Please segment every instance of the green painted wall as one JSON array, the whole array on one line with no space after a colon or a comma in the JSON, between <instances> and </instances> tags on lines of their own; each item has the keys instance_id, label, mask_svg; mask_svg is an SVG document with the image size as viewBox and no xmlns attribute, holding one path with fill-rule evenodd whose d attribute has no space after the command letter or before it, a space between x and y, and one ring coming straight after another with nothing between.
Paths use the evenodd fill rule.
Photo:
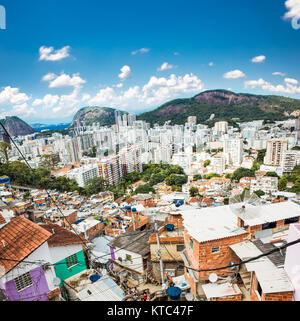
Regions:
<instances>
[{"instance_id":1,"label":"green painted wall","mask_svg":"<svg viewBox=\"0 0 300 321\"><path fill-rule=\"evenodd\" d=\"M64 259L60 261L55 263L55 272L57 277L61 279L61 283L60 286L64 285L63 284L63 280L64 280L70 277L87 269L86 265L83 251L82 250L77 253L76 254L78 262L78 264L70 269L68 268L66 263L66 259Z\"/></svg>"}]
</instances>

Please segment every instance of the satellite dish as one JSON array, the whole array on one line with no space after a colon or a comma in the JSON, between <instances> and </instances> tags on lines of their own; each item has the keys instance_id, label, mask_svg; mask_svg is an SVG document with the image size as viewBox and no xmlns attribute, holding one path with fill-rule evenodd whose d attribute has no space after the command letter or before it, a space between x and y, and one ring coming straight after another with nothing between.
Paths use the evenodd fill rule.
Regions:
<instances>
[{"instance_id":1,"label":"satellite dish","mask_svg":"<svg viewBox=\"0 0 300 321\"><path fill-rule=\"evenodd\" d=\"M57 277L56 276L53 280L54 287L55 286L59 286L61 282L61 279Z\"/></svg>"},{"instance_id":2,"label":"satellite dish","mask_svg":"<svg viewBox=\"0 0 300 321\"><path fill-rule=\"evenodd\" d=\"M211 273L209 276L209 280L212 284L213 283L217 282L218 278L218 275L214 273Z\"/></svg>"},{"instance_id":3,"label":"satellite dish","mask_svg":"<svg viewBox=\"0 0 300 321\"><path fill-rule=\"evenodd\" d=\"M242 194L229 198L229 205L232 212L238 216L243 215L243 213L247 213L247 209L252 208L254 207L252 206L258 206L262 205L262 202L260 198L254 193L251 194L249 190L246 189ZM255 209L256 215L258 214L258 208Z\"/></svg>"}]
</instances>

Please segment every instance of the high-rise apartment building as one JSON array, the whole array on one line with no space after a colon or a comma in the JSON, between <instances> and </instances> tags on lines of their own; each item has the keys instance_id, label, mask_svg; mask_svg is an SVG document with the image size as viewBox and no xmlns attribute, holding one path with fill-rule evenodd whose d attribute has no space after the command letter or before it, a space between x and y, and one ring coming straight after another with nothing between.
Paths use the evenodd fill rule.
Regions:
<instances>
[{"instance_id":1,"label":"high-rise apartment building","mask_svg":"<svg viewBox=\"0 0 300 321\"><path fill-rule=\"evenodd\" d=\"M234 166L238 166L241 164L243 156L243 143L242 139L225 139L224 142L224 153L228 153L230 157L229 156L230 161Z\"/></svg>"},{"instance_id":2,"label":"high-rise apartment building","mask_svg":"<svg viewBox=\"0 0 300 321\"><path fill-rule=\"evenodd\" d=\"M219 134L223 133L224 135L227 131L228 127L228 122L226 121L219 121L221 122L216 122L214 128L215 132L219 133Z\"/></svg>"},{"instance_id":3,"label":"high-rise apartment building","mask_svg":"<svg viewBox=\"0 0 300 321\"><path fill-rule=\"evenodd\" d=\"M84 187L88 182L90 180L94 178L99 177L99 172L97 164L92 164L74 169L68 172L67 176L71 179L75 179L80 187Z\"/></svg>"},{"instance_id":4,"label":"high-rise apartment building","mask_svg":"<svg viewBox=\"0 0 300 321\"><path fill-rule=\"evenodd\" d=\"M99 173L100 177L101 177L107 181L109 185L117 185L120 179L123 175L122 172L122 168L119 155L112 155L103 159L98 163Z\"/></svg>"},{"instance_id":5,"label":"high-rise apartment building","mask_svg":"<svg viewBox=\"0 0 300 321\"><path fill-rule=\"evenodd\" d=\"M267 146L266 155L264 159L264 163L267 165L275 166L279 166L282 164L283 156L284 152L287 151L288 147L288 142L284 140L278 139L273 139L268 141L267 142Z\"/></svg>"},{"instance_id":6,"label":"high-rise apartment building","mask_svg":"<svg viewBox=\"0 0 300 321\"><path fill-rule=\"evenodd\" d=\"M98 164L100 177L104 178L110 185L117 185L120 179L127 174L134 171L139 172L143 172L142 163L142 159L141 150L138 145L131 145L133 146L124 147L120 150L118 154L106 157L101 160Z\"/></svg>"},{"instance_id":7,"label":"high-rise apartment building","mask_svg":"<svg viewBox=\"0 0 300 321\"><path fill-rule=\"evenodd\" d=\"M292 150L288 150L283 153L283 157L282 162L283 173L291 173L293 170L295 166L300 164L300 151Z\"/></svg>"}]
</instances>

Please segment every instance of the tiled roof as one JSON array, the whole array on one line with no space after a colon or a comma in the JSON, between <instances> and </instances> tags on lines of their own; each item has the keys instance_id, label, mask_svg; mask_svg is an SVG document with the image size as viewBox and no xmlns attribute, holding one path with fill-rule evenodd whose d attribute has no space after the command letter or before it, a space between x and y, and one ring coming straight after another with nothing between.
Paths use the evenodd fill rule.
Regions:
<instances>
[{"instance_id":1,"label":"tiled roof","mask_svg":"<svg viewBox=\"0 0 300 321\"><path fill-rule=\"evenodd\" d=\"M76 234L75 233L64 228L56 224L45 224L40 226L52 234L48 240L48 243L49 247L54 247L70 245L77 244L81 244L84 242L88 242L87 240L82 237L80 237Z\"/></svg>"},{"instance_id":2,"label":"tiled roof","mask_svg":"<svg viewBox=\"0 0 300 321\"><path fill-rule=\"evenodd\" d=\"M276 252L271 254L267 256L274 265L278 267L284 265L286 253L286 248L278 252ZM277 248L274 244L275 243L265 243L265 244L260 240L259 239L257 240L252 241L253 243L261 252L266 253ZM280 240L280 243L284 244L288 243L284 240Z\"/></svg>"},{"instance_id":3,"label":"tiled roof","mask_svg":"<svg viewBox=\"0 0 300 321\"><path fill-rule=\"evenodd\" d=\"M6 222L6 221L0 212L0 225L7 223Z\"/></svg>"},{"instance_id":4,"label":"tiled roof","mask_svg":"<svg viewBox=\"0 0 300 321\"><path fill-rule=\"evenodd\" d=\"M22 261L45 242L48 240L52 233L50 233L38 225L34 223L22 216L14 218L0 230L0 257L6 259L10 259L18 261ZM0 260L0 265L6 269L6 273L15 267L20 262L8 261Z\"/></svg>"}]
</instances>

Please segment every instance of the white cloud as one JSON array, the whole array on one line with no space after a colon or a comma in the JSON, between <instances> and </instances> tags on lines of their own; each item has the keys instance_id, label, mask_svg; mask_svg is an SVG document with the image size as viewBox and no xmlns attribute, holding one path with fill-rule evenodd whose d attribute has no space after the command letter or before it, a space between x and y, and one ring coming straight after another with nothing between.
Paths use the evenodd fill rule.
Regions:
<instances>
[{"instance_id":1,"label":"white cloud","mask_svg":"<svg viewBox=\"0 0 300 321\"><path fill-rule=\"evenodd\" d=\"M125 85L122 83L118 83L120 84L113 85L113 87L120 88L121 88Z\"/></svg>"},{"instance_id":2,"label":"white cloud","mask_svg":"<svg viewBox=\"0 0 300 321\"><path fill-rule=\"evenodd\" d=\"M70 46L66 46L58 50L56 50L52 47L48 47L42 46L41 48L40 46L39 53L40 57L39 58L40 61L44 60L47 61L57 61L61 60L70 56L69 52L70 48Z\"/></svg>"},{"instance_id":3,"label":"white cloud","mask_svg":"<svg viewBox=\"0 0 300 321\"><path fill-rule=\"evenodd\" d=\"M289 11L285 13L284 18L287 19L291 19L292 23L292 27L295 29L299 29L300 27L299 21L300 17L300 1L298 0L287 0L286 2L285 0L285 5L288 10Z\"/></svg>"},{"instance_id":4,"label":"white cloud","mask_svg":"<svg viewBox=\"0 0 300 321\"><path fill-rule=\"evenodd\" d=\"M210 67L214 66L214 64L215 63L211 62L209 64Z\"/></svg>"},{"instance_id":5,"label":"white cloud","mask_svg":"<svg viewBox=\"0 0 300 321\"><path fill-rule=\"evenodd\" d=\"M139 49L134 51L133 50L131 54L134 55L138 54L139 53L144 54L142 53L147 53L151 50L148 48L143 48Z\"/></svg>"},{"instance_id":6,"label":"white cloud","mask_svg":"<svg viewBox=\"0 0 300 321\"><path fill-rule=\"evenodd\" d=\"M131 68L129 66L125 65L121 68L121 74L119 74L119 76L117 77L119 77L121 81L125 81L127 79L131 77Z\"/></svg>"},{"instance_id":7,"label":"white cloud","mask_svg":"<svg viewBox=\"0 0 300 321\"><path fill-rule=\"evenodd\" d=\"M156 70L161 71L169 70L175 68L177 67L173 65L168 63L169 62L165 62Z\"/></svg>"},{"instance_id":8,"label":"white cloud","mask_svg":"<svg viewBox=\"0 0 300 321\"><path fill-rule=\"evenodd\" d=\"M247 76L242 72L243 71L238 70L233 70L228 72L223 75L223 78L228 79L234 79L243 78Z\"/></svg>"},{"instance_id":9,"label":"white cloud","mask_svg":"<svg viewBox=\"0 0 300 321\"><path fill-rule=\"evenodd\" d=\"M266 91L275 92L293 95L294 94L300 94L300 87L296 85L298 85L298 81L295 79L289 78L285 78L284 82L286 83L282 84L274 85L272 83L268 82L261 78L257 80L244 81L246 82L244 84L246 89L248 87L254 88L259 87L264 90Z\"/></svg>"},{"instance_id":10,"label":"white cloud","mask_svg":"<svg viewBox=\"0 0 300 321\"><path fill-rule=\"evenodd\" d=\"M133 86L119 94L111 87L107 87L100 90L89 102L89 104L123 108L134 110L143 110L143 108L157 105L162 103L167 100L175 98L187 93L197 93L203 90L203 83L198 77L192 74L186 74L184 77L171 74L168 79L164 77L158 78L154 76L142 87L138 86Z\"/></svg>"},{"instance_id":11,"label":"white cloud","mask_svg":"<svg viewBox=\"0 0 300 321\"><path fill-rule=\"evenodd\" d=\"M296 85L298 84L298 80L291 78L286 78L284 79L285 83L288 83Z\"/></svg>"},{"instance_id":12,"label":"white cloud","mask_svg":"<svg viewBox=\"0 0 300 321\"><path fill-rule=\"evenodd\" d=\"M287 75L281 72L273 72L272 75L276 76L280 76L284 77Z\"/></svg>"},{"instance_id":13,"label":"white cloud","mask_svg":"<svg viewBox=\"0 0 300 321\"><path fill-rule=\"evenodd\" d=\"M13 107L13 111L14 115L21 116L19 117L27 118L35 114L36 114L36 110L32 107L29 107L27 103L22 103L24 104L17 105Z\"/></svg>"},{"instance_id":14,"label":"white cloud","mask_svg":"<svg viewBox=\"0 0 300 321\"><path fill-rule=\"evenodd\" d=\"M260 63L265 61L266 59L267 58L263 55L259 55L261 56L257 56L251 59L253 60L250 60L254 63Z\"/></svg>"},{"instance_id":15,"label":"white cloud","mask_svg":"<svg viewBox=\"0 0 300 321\"><path fill-rule=\"evenodd\" d=\"M58 103L60 98L58 95L55 95L47 94L41 99L35 99L32 104L34 106L38 106L43 105L44 108L48 108L52 107Z\"/></svg>"},{"instance_id":16,"label":"white cloud","mask_svg":"<svg viewBox=\"0 0 300 321\"><path fill-rule=\"evenodd\" d=\"M49 73L47 74L44 76L43 76L42 80L45 81L50 81L58 77L57 76L57 75L53 73Z\"/></svg>"},{"instance_id":17,"label":"white cloud","mask_svg":"<svg viewBox=\"0 0 300 321\"><path fill-rule=\"evenodd\" d=\"M28 95L24 93L20 93L20 92L19 88L13 88L9 86L7 86L1 91L0 92L0 104L5 103L14 104L19 105L24 103L30 100L31 99Z\"/></svg>"},{"instance_id":18,"label":"white cloud","mask_svg":"<svg viewBox=\"0 0 300 321\"><path fill-rule=\"evenodd\" d=\"M49 84L49 88L57 88L70 86L75 88L79 88L82 85L86 83L86 81L80 77L78 73L71 76L67 74L62 73L62 74L58 76L52 73L49 73L42 78L42 80L51 82Z\"/></svg>"}]
</instances>

